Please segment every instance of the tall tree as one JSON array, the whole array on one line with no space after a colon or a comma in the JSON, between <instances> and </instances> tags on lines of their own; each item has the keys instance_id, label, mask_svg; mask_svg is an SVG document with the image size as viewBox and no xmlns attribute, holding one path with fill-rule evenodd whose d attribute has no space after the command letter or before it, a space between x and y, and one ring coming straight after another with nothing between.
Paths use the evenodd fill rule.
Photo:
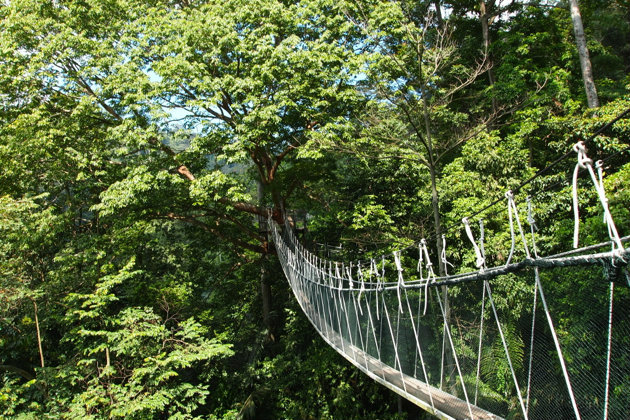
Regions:
<instances>
[{"instance_id":1,"label":"tall tree","mask_svg":"<svg viewBox=\"0 0 630 420\"><path fill-rule=\"evenodd\" d=\"M0 227L3 237L0 270L2 336L0 365L11 366L11 373L26 372L52 391L32 399L40 413L53 408L80 416L94 414L143 418L173 414L179 401L187 417L207 401L212 362L232 352L192 317L196 304L207 311L206 297L257 255L273 252L252 216L267 216L267 207L276 207L273 216L280 220L280 210L309 175L308 168L317 155L297 155L304 145L316 139L332 138L350 127L349 116L363 101L354 88L355 68L352 29L332 1L290 3L272 0L185 2L57 1L17 0L0 7L0 116L1 120ZM256 305L250 295L260 298L260 277L240 275L241 285L231 287L223 302L214 302L213 313L223 313L222 324L234 318L260 332L272 304ZM259 349L260 345L234 332L231 340ZM253 351L244 357L244 365L252 365L263 355ZM186 373L197 368L207 376L190 380ZM262 183L263 200L256 200L256 179ZM133 394L152 395L129 406ZM21 212L35 212L32 219L19 219ZM2 395L18 395L11 386L2 390ZM211 317L198 308L194 316ZM5 320L15 328L5 331Z\"/></svg>"},{"instance_id":2,"label":"tall tree","mask_svg":"<svg viewBox=\"0 0 630 420\"><path fill-rule=\"evenodd\" d=\"M289 4L273 0L187 3L156 2L98 2L88 3L31 1L14 2L4 8L3 35L9 48L3 51L10 76L4 80L16 89L13 106L25 93L17 83L28 84L51 94L39 94L50 107L75 99L87 104L75 118L84 118L107 133L98 140L111 144L119 177L101 193L101 203L93 208L103 217L121 212L147 218L174 220L191 224L239 248L263 254L270 252L269 244L252 221L253 215L266 217L268 205L275 208L274 217L280 221L280 210L300 183L300 162L296 150L316 137L334 136L337 131L347 129L350 112L358 107L360 98L355 92L352 80L355 71L352 28L343 18L334 2L320 0ZM174 137L191 136L179 149L163 133L176 130L175 122L191 129L174 133ZM256 200L253 179L242 174L252 170L266 198Z\"/></svg>"},{"instance_id":3,"label":"tall tree","mask_svg":"<svg viewBox=\"0 0 630 420\"><path fill-rule=\"evenodd\" d=\"M599 100L596 87L594 80L591 62L585 36L584 29L579 7L577 0L570 0L570 10L576 44L579 55L583 82L589 108L595 108L599 106Z\"/></svg>"},{"instance_id":4,"label":"tall tree","mask_svg":"<svg viewBox=\"0 0 630 420\"><path fill-rule=\"evenodd\" d=\"M378 2L370 7L359 5L353 20L364 32L372 49L372 55L369 59L371 84L366 88L375 100L375 109L380 107L394 112L390 115L372 121L385 121L380 132L378 125L372 126L371 135L378 139L379 147L386 145L380 152L383 156L414 160L424 166L428 172L432 207L433 231L436 236L436 249L442 249L441 235L442 229L438 183L440 169L451 151L470 138L471 128L480 122L471 116L475 111L473 105L467 108L468 114L452 106L454 99L488 69L487 55L483 53L472 63L462 60L456 43L451 36L453 29L445 20L441 26L436 24L434 15L430 10L430 3L401 1L397 2ZM392 117L398 120L399 124L391 124ZM445 271L440 261L440 273Z\"/></svg>"}]
</instances>

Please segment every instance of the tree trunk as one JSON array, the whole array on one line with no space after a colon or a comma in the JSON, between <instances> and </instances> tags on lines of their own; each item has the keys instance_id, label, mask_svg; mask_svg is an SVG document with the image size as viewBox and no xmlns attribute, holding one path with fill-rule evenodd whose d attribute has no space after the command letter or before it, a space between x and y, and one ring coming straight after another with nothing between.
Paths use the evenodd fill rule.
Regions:
<instances>
[{"instance_id":1,"label":"tree trunk","mask_svg":"<svg viewBox=\"0 0 630 420\"><path fill-rule=\"evenodd\" d=\"M436 237L436 246L438 266L438 272L440 276L444 276L446 272L446 267L440 256L443 245L442 240L442 230L439 203L439 194L437 188L437 180L438 176L437 169L437 163L433 151L430 120L426 90L423 94L424 116L426 143L429 166L432 197L432 208L434 220L434 226ZM454 377L453 375L455 363L451 352L448 348L446 341L446 333L443 336L443 347L444 351L443 358L444 368L440 380L440 384L444 383L447 388L450 388L450 384L454 383ZM444 314L445 328L449 328L451 315L448 299L448 290L447 286L442 286L443 306Z\"/></svg>"},{"instance_id":2,"label":"tree trunk","mask_svg":"<svg viewBox=\"0 0 630 420\"><path fill-rule=\"evenodd\" d=\"M263 324L267 330L268 339L275 342L275 337L273 333L271 315L271 303L272 297L267 264L267 254L263 254L260 260L260 280L262 307ZM263 216L259 216L259 232L264 238L263 249L268 250L268 239L267 235L268 229L266 225L267 221ZM257 187L258 203L261 208L264 206L264 186L262 181L258 181Z\"/></svg>"},{"instance_id":3,"label":"tree trunk","mask_svg":"<svg viewBox=\"0 0 630 420\"><path fill-rule=\"evenodd\" d=\"M493 70L493 63L490 48L491 43L489 31L490 21L490 16L488 12L488 8L492 8L494 5L494 1L490 2L487 4L485 0L480 0L480 20L482 28L482 33L484 53L489 64L488 75L490 88L492 88L495 83L495 78ZM492 107L493 113L497 113L497 101L493 94L492 99Z\"/></svg>"},{"instance_id":4,"label":"tree trunk","mask_svg":"<svg viewBox=\"0 0 630 420\"><path fill-rule=\"evenodd\" d=\"M570 0L570 9L574 32L580 61L582 76L589 108L595 108L599 107L599 103L598 96L593 76L591 63L585 37L582 20L577 0Z\"/></svg>"},{"instance_id":5,"label":"tree trunk","mask_svg":"<svg viewBox=\"0 0 630 420\"><path fill-rule=\"evenodd\" d=\"M443 18L441 10L441 1L439 0L434 0L434 5L436 9L436 20L439 27L442 27L443 25Z\"/></svg>"},{"instance_id":6,"label":"tree trunk","mask_svg":"<svg viewBox=\"0 0 630 420\"><path fill-rule=\"evenodd\" d=\"M263 321L267 331L268 339L275 342L275 337L273 333L271 315L271 286L269 282L269 277L267 267L267 256L265 255L260 259L261 268L260 275L261 293L262 301Z\"/></svg>"},{"instance_id":7,"label":"tree trunk","mask_svg":"<svg viewBox=\"0 0 630 420\"><path fill-rule=\"evenodd\" d=\"M31 299L34 306L34 313L36 329L38 347L40 358L40 364L43 369L45 366L44 356L43 351L42 342L38 317L38 307L36 302L35 299Z\"/></svg>"},{"instance_id":8,"label":"tree trunk","mask_svg":"<svg viewBox=\"0 0 630 420\"><path fill-rule=\"evenodd\" d=\"M437 255L439 256L443 246L442 239L442 232L441 219L439 205L439 194L437 188L437 168L433 165L429 168L430 172L432 200L432 207L434 222L434 226L436 238L436 245ZM443 261L438 257L438 272L441 277L445 274L445 269Z\"/></svg>"},{"instance_id":9,"label":"tree trunk","mask_svg":"<svg viewBox=\"0 0 630 420\"><path fill-rule=\"evenodd\" d=\"M436 247L438 257L442 248L442 234L441 219L439 207L439 194L437 188L437 164L435 160L432 145L432 140L430 126L430 121L428 113L428 102L426 96L426 92L423 92L424 117L426 142L429 166L432 197L432 209L434 220L434 226L436 237ZM438 271L440 276L445 275L445 268L443 263L439 257L438 260Z\"/></svg>"}]
</instances>

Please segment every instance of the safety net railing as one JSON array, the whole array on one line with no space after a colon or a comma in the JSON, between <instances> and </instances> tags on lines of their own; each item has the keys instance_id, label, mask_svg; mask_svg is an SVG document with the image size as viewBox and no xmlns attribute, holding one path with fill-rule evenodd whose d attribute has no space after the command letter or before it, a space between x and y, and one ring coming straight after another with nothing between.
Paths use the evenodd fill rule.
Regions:
<instances>
[{"instance_id":1,"label":"safety net railing","mask_svg":"<svg viewBox=\"0 0 630 420\"><path fill-rule=\"evenodd\" d=\"M357 367L377 381L437 416L446 419L616 419L627 418L630 408L630 285L626 262L630 257L630 248L624 247L630 237L620 237L609 211L602 180L580 146L576 146L578 165L588 171L599 198L610 240L597 245L580 248L553 256L538 256L532 213L522 223L512 193L506 194L512 246L506 265L486 268L483 224L473 229L466 219L462 222L475 254L477 270L464 274L436 276L426 241L421 241L413 251L395 252L381 258L344 263L321 258L302 245L288 222L282 225L269 219L269 227L281 265L300 306L322 338ZM443 247L438 254L447 268L446 248L442 240ZM516 261L513 250L518 247L524 257Z\"/></svg>"}]
</instances>

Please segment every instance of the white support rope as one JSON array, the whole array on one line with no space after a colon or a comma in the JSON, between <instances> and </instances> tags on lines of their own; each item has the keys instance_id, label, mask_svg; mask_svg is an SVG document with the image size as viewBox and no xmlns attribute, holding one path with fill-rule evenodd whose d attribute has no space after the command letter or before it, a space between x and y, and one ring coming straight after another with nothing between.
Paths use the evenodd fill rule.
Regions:
<instances>
[{"instance_id":1,"label":"white support rope","mask_svg":"<svg viewBox=\"0 0 630 420\"><path fill-rule=\"evenodd\" d=\"M447 320L447 316L443 305L440 297L438 288L435 288L441 312L444 320L444 324L447 337L451 347L460 380L465 399L470 416L470 420L474 418L472 411L471 405L469 400L463 376L461 370L457 354L451 335Z\"/></svg>"},{"instance_id":2,"label":"white support rope","mask_svg":"<svg viewBox=\"0 0 630 420\"><path fill-rule=\"evenodd\" d=\"M609 238L611 238L612 245L612 249L614 252L616 244L618 249L622 249L624 248L619 248L620 238L619 241L614 240L616 233L616 227L613 231L614 223L608 223L606 215L608 214L605 210L603 220L607 227ZM603 160L598 160L595 165L597 169L599 185L601 190L605 193L603 179ZM604 196L605 209L608 209L608 199Z\"/></svg>"},{"instance_id":3,"label":"white support rope","mask_svg":"<svg viewBox=\"0 0 630 420\"><path fill-rule=\"evenodd\" d=\"M477 365L476 374L475 391L474 404L477 405L478 390L478 386L480 377L481 359L483 331L484 318L485 310L485 297L486 293L485 284L483 284L482 289L482 301L480 321L479 340L477 356Z\"/></svg>"},{"instance_id":4,"label":"white support rope","mask_svg":"<svg viewBox=\"0 0 630 420\"><path fill-rule=\"evenodd\" d=\"M381 278L380 278L378 269L376 261L373 259L371 259L370 276L370 277L375 276L377 281L376 282L376 289L377 297L375 301L376 309L376 319L380 321L380 317L379 302L378 295L382 290Z\"/></svg>"},{"instance_id":5,"label":"white support rope","mask_svg":"<svg viewBox=\"0 0 630 420\"><path fill-rule=\"evenodd\" d=\"M354 307L356 324L356 329L357 327L359 337L359 341L361 344L361 350L363 354L365 363L366 369L369 370L369 366L367 356L367 346L365 341L364 343L363 334L361 329L361 325L359 317L359 313L357 310L357 300L352 292L349 296L352 298ZM359 304L360 307L360 301Z\"/></svg>"},{"instance_id":6,"label":"white support rope","mask_svg":"<svg viewBox=\"0 0 630 420\"><path fill-rule=\"evenodd\" d=\"M338 331L339 335L343 338L343 332L341 322L341 318L339 309L339 305L341 305L341 303L338 304L336 298L335 300L334 294L331 294L331 298L333 302L335 309L335 313L337 321L338 327ZM342 350L345 354L345 349L344 344L345 340L341 339ZM331 287L331 293L333 289Z\"/></svg>"},{"instance_id":7,"label":"white support rope","mask_svg":"<svg viewBox=\"0 0 630 420\"><path fill-rule=\"evenodd\" d=\"M446 238L444 234L443 233L441 242L442 244L442 248L441 252L440 257L444 270L444 275L448 277L448 266L455 267L449 262L448 261L446 255Z\"/></svg>"},{"instance_id":8,"label":"white support rope","mask_svg":"<svg viewBox=\"0 0 630 420\"><path fill-rule=\"evenodd\" d=\"M324 293L318 293L318 295L323 312L324 324L324 328L323 332L324 332L326 337L330 339L331 335L329 331L329 324L332 325L332 321L330 318L330 308L328 304L328 313L329 317L327 321L326 317L326 313L327 315L326 308L327 304L324 304ZM326 301L328 303L329 303L327 299Z\"/></svg>"},{"instance_id":9,"label":"white support rope","mask_svg":"<svg viewBox=\"0 0 630 420\"><path fill-rule=\"evenodd\" d=\"M539 275L538 270L535 270L535 278L543 305L549 326L554 342L565 381L576 419L581 420L581 416L579 412L576 400L573 391L570 379L558 338L552 320L545 297Z\"/></svg>"},{"instance_id":10,"label":"white support rope","mask_svg":"<svg viewBox=\"0 0 630 420\"><path fill-rule=\"evenodd\" d=\"M527 381L526 402L525 406L527 414L529 414L530 392L531 388L532 370L533 363L534 341L535 326L536 312L537 300L538 284L539 283L535 282L534 287L533 299L532 312L532 320L530 338L530 351L528 363L528 377ZM538 273L538 266L533 269Z\"/></svg>"},{"instance_id":11,"label":"white support rope","mask_svg":"<svg viewBox=\"0 0 630 420\"><path fill-rule=\"evenodd\" d=\"M377 352L378 359L379 361L381 360L381 356L379 342L376 338L375 329L376 331L372 317L370 306L370 304L367 300L367 297L366 299L366 305L368 313L368 328L370 324L372 327L371 329L373 337L375 343L375 347ZM378 300L378 296L376 296L377 301Z\"/></svg>"},{"instance_id":12,"label":"white support rope","mask_svg":"<svg viewBox=\"0 0 630 420\"><path fill-rule=\"evenodd\" d=\"M528 363L528 376L527 383L526 406L526 411L529 415L531 385L533 361L535 327L538 287L538 283L534 281L534 287L532 311L532 322L530 336L530 351ZM527 221L530 226L530 229L532 241L532 247L535 258L538 258L535 236L535 230L537 229L533 215L532 205L530 196L526 198L527 204ZM538 267L533 268L536 272L535 276L538 276Z\"/></svg>"},{"instance_id":13,"label":"white support rope","mask_svg":"<svg viewBox=\"0 0 630 420\"><path fill-rule=\"evenodd\" d=\"M445 357L446 345L447 337L446 337L448 326L446 323L446 318L443 318L443 327L442 342L441 353L440 376L440 382L439 389L441 390L443 389L444 373ZM448 287L445 287L444 299L445 299L445 307L448 302ZM442 305L438 293L438 301L440 301L440 308Z\"/></svg>"},{"instance_id":14,"label":"white support rope","mask_svg":"<svg viewBox=\"0 0 630 420\"><path fill-rule=\"evenodd\" d=\"M476 266L480 272L484 272L486 267L485 259L484 238L485 234L484 230L483 219L479 220L480 228L480 246L478 246L476 242L467 218L463 218L462 221L464 225L466 233L473 247L476 257ZM485 306L485 284L482 291L482 303L480 321L480 325L479 340L477 356L477 364L475 384L475 389L474 404L477 405L478 391L478 387L480 376L481 356L483 331L483 327Z\"/></svg>"},{"instance_id":15,"label":"white support rope","mask_svg":"<svg viewBox=\"0 0 630 420\"><path fill-rule=\"evenodd\" d=\"M404 283L403 270L401 262L400 251L397 251L393 253L396 268L398 273L397 290L397 294L399 305L399 313L403 313L403 308L400 289L404 287Z\"/></svg>"},{"instance_id":16,"label":"white support rope","mask_svg":"<svg viewBox=\"0 0 630 420\"><path fill-rule=\"evenodd\" d=\"M525 408L519 385L517 380L515 371L513 367L511 359L507 345L494 303L490 286L488 281L484 279L484 283L488 293L489 302L490 302L494 315L501 338L506 356L510 369L515 387L521 408L525 420L529 419L528 418L528 414Z\"/></svg>"},{"instance_id":17,"label":"white support rope","mask_svg":"<svg viewBox=\"0 0 630 420\"><path fill-rule=\"evenodd\" d=\"M395 366L401 366L400 360L398 352L398 347L396 338L395 338L389 315L389 311L387 309L386 303L383 296L381 295L383 302L383 308L385 313L388 326L392 340L394 350L395 360ZM401 368L399 371L401 380L403 387L404 392L407 393L406 382Z\"/></svg>"},{"instance_id":18,"label":"white support rope","mask_svg":"<svg viewBox=\"0 0 630 420\"><path fill-rule=\"evenodd\" d=\"M530 258L530 254L522 227L520 221L519 213L514 200L514 196L511 190L510 190L505 193L508 203L508 215L510 228L511 238L511 247L509 255L506 264L507 267L510 263L512 258L515 250L515 232L513 219L516 219L517 225L523 244L527 258Z\"/></svg>"},{"instance_id":19,"label":"white support rope","mask_svg":"<svg viewBox=\"0 0 630 420\"><path fill-rule=\"evenodd\" d=\"M419 274L420 281L424 281L423 268L423 243L422 241L418 243L418 259L417 270Z\"/></svg>"},{"instance_id":20,"label":"white support rope","mask_svg":"<svg viewBox=\"0 0 630 420\"><path fill-rule=\"evenodd\" d=\"M413 316L411 316L412 330L413 328L417 352L419 355L425 382L427 386L431 406L435 411L435 406L431 389L429 385L429 381L421 346ZM408 310L410 314L412 313L406 288L404 291ZM414 371L414 376L416 376L415 373ZM415 371L415 364L414 369Z\"/></svg>"},{"instance_id":21,"label":"white support rope","mask_svg":"<svg viewBox=\"0 0 630 420\"><path fill-rule=\"evenodd\" d=\"M478 387L480 377L481 359L483 329L485 310L485 297L486 293L485 286L482 282L482 302L480 320L479 342L478 346L476 375L475 386L475 395L474 404L477 405ZM483 263L481 269L485 270L486 267L485 262L485 247L484 243L485 239L485 232L483 219L479 220L480 233L479 248ZM469 239L475 244L476 244L469 227L470 234Z\"/></svg>"},{"instance_id":22,"label":"white support rope","mask_svg":"<svg viewBox=\"0 0 630 420\"><path fill-rule=\"evenodd\" d=\"M434 282L436 277L432 267L433 267L432 263L429 256L428 250L425 239L421 240L422 253L426 262L425 264L427 269L427 277L424 284L424 295L425 299L424 304L423 316L426 315L428 303L428 288L429 284Z\"/></svg>"},{"instance_id":23,"label":"white support rope","mask_svg":"<svg viewBox=\"0 0 630 420\"><path fill-rule=\"evenodd\" d=\"M613 312L614 290L614 282L611 281L609 288L609 303L608 326L607 354L606 361L606 373L605 382L604 403L604 407L603 420L608 420L609 397L610 379L611 358L612 340Z\"/></svg>"},{"instance_id":24,"label":"white support rope","mask_svg":"<svg viewBox=\"0 0 630 420\"><path fill-rule=\"evenodd\" d=\"M471 229L469 223L468 218L462 218L462 222L464 225L466 233L473 246L474 251L476 256L476 260L475 264L477 268L480 272L484 272L485 259L476 243Z\"/></svg>"},{"instance_id":25,"label":"white support rope","mask_svg":"<svg viewBox=\"0 0 630 420\"><path fill-rule=\"evenodd\" d=\"M352 351L353 355L353 356L356 360L356 355L355 346L350 328L350 324L349 319L347 306L344 298L342 298L341 293L341 287L338 292L338 296L340 301L340 305L344 314L344 316L346 320L346 325ZM342 331L340 329L340 332L343 338L343 336Z\"/></svg>"},{"instance_id":26,"label":"white support rope","mask_svg":"<svg viewBox=\"0 0 630 420\"><path fill-rule=\"evenodd\" d=\"M398 352L398 348L399 348L398 344L400 343L399 337L400 329L400 321L401 313L400 311L396 311L396 332L395 351ZM398 368L402 374L403 369L402 365L400 361L400 358L398 358Z\"/></svg>"},{"instance_id":27,"label":"white support rope","mask_svg":"<svg viewBox=\"0 0 630 420\"><path fill-rule=\"evenodd\" d=\"M573 149L578 153L578 162L574 170L573 177L573 195L574 217L574 240L573 244L574 248L578 248L579 236L579 208L577 188L577 179L580 168L584 168L588 170L604 212L604 219L607 226L610 238L614 248L618 253L624 250L616 227L608 206L608 202L603 183L594 173L592 160L586 154L586 150L584 142L580 141L574 145Z\"/></svg>"},{"instance_id":28,"label":"white support rope","mask_svg":"<svg viewBox=\"0 0 630 420\"><path fill-rule=\"evenodd\" d=\"M433 269L433 265L430 259L428 250L425 239L422 239L421 242L423 249L423 253L426 260L426 264L427 272L428 279L432 281L435 277L435 274Z\"/></svg>"},{"instance_id":29,"label":"white support rope","mask_svg":"<svg viewBox=\"0 0 630 420\"><path fill-rule=\"evenodd\" d=\"M357 298L357 300L359 303L359 309L362 316L363 312L360 303L361 297L365 291L365 281L363 273L361 269L361 264L359 261L358 265L357 272L360 282L360 289L359 294Z\"/></svg>"}]
</instances>

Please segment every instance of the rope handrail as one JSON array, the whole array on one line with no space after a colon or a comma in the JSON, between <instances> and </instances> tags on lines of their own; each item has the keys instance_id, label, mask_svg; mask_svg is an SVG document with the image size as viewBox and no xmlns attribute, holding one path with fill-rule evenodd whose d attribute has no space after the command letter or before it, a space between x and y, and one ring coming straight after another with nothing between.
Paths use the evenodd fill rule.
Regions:
<instances>
[{"instance_id":1,"label":"rope handrail","mask_svg":"<svg viewBox=\"0 0 630 420\"><path fill-rule=\"evenodd\" d=\"M362 281L362 289L355 289L348 280L340 274L329 277L336 281L337 285L332 282L328 284L322 281L323 285L332 290L353 291L360 293L378 292L384 290L399 290L401 287L407 289L435 287L479 280L489 280L500 275L517 272L527 268L536 267L542 267L549 268L558 267L598 265L619 257L630 256L630 247L620 251L613 251L575 256L570 255L595 249L610 245L610 241L580 248L549 256L534 258L529 257L517 262L486 269L479 271L475 271L438 277L434 276L430 282L424 279L401 281L398 277L396 281L387 282L380 277L378 282ZM622 243L630 240L630 235L620 238ZM313 269L317 269L309 260L305 264L311 264ZM344 282L348 282L348 286L343 286ZM313 282L312 278L306 280Z\"/></svg>"}]
</instances>

